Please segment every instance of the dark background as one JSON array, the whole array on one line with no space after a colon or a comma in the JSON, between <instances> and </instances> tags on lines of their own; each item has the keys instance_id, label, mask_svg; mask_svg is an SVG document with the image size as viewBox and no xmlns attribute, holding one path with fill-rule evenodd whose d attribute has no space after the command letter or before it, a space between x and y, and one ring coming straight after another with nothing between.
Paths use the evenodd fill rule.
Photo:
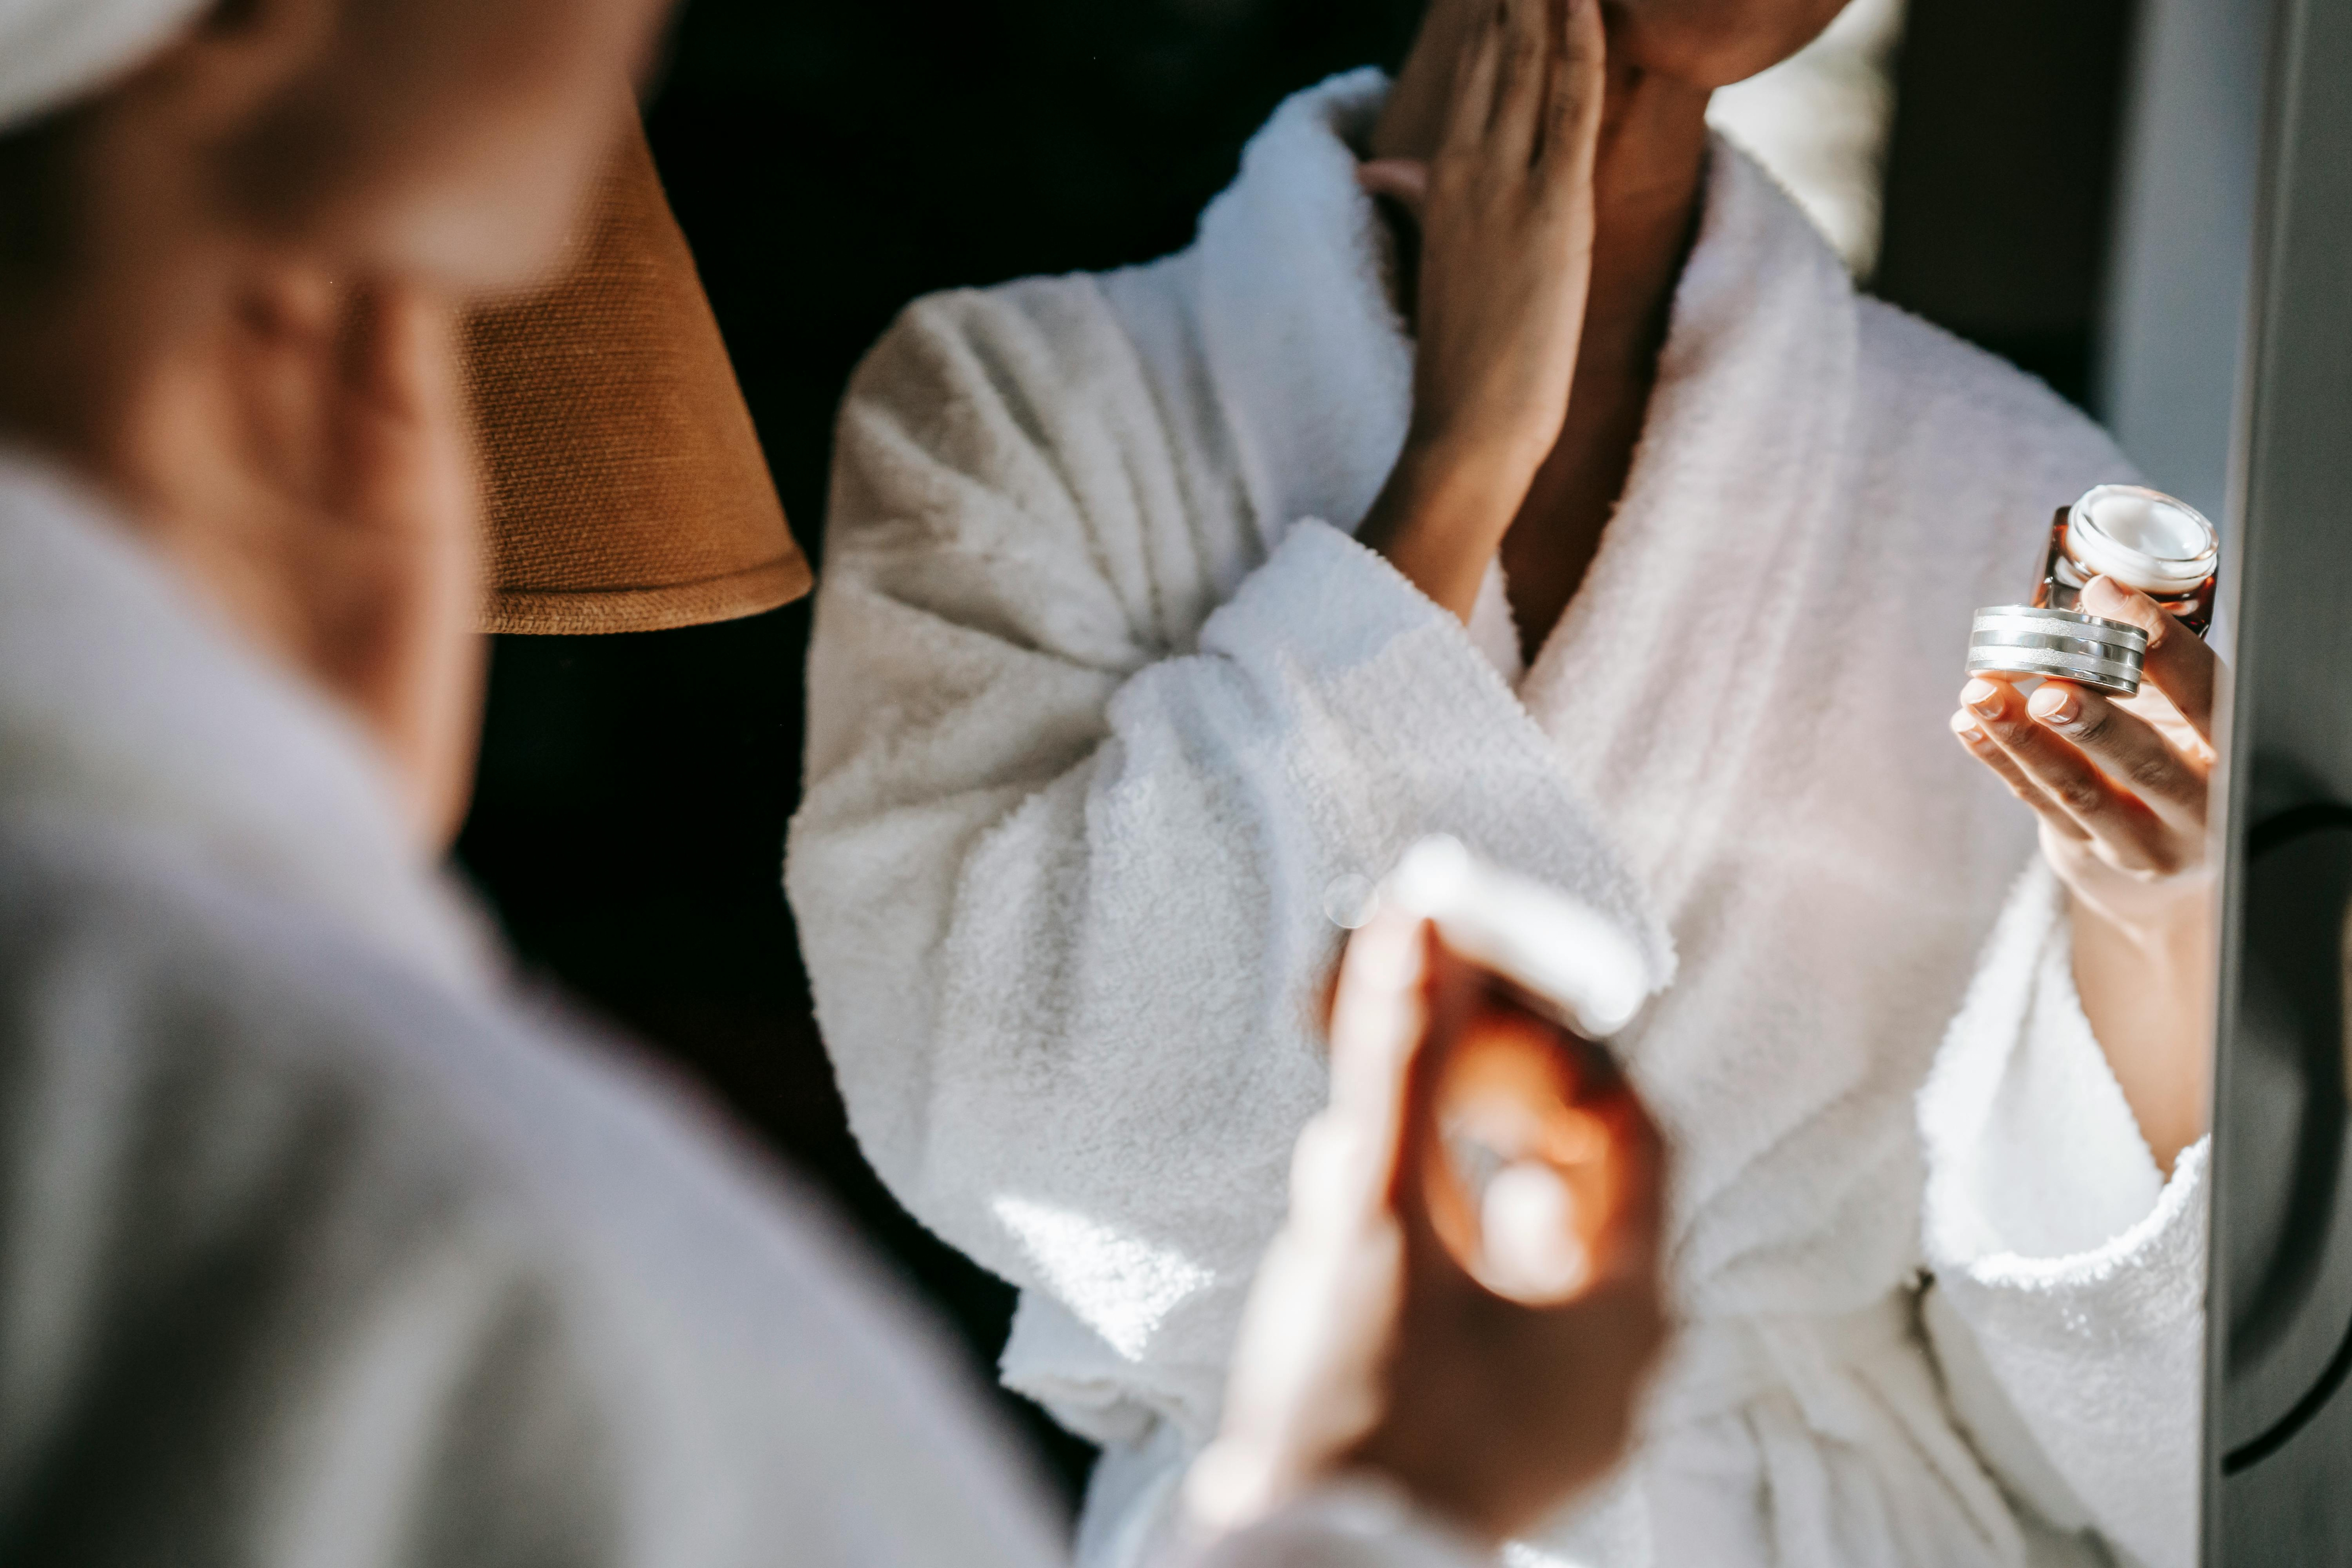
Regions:
<instances>
[{"instance_id":1,"label":"dark background","mask_svg":"<svg viewBox=\"0 0 2352 1568\"><path fill-rule=\"evenodd\" d=\"M796 532L819 555L832 413L855 361L909 298L940 287L1141 260L1183 246L1201 205L1233 176L1241 145L1285 94L1340 68L1401 57L1421 0L911 0L904 5L692 0L647 112L652 145L699 263ZM458 849L529 961L599 1003L711 1086L789 1162L830 1191L962 1335L988 1372L1009 1323L1013 1291L939 1243L897 1208L856 1154L816 1032L779 878L783 828L798 793L806 603L724 626L605 638L502 638L496 651L479 795ZM2013 359L2080 402L2089 382L2129 0L1912 0L1898 87L1878 292ZM1076 1485L1087 1451L1009 1395L1004 1403L1059 1477Z\"/></svg>"}]
</instances>

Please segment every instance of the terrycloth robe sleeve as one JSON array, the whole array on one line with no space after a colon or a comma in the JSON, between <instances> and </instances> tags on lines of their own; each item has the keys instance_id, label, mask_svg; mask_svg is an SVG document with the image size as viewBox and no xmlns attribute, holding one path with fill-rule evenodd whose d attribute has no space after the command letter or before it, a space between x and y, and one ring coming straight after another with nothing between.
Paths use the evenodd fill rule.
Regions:
<instances>
[{"instance_id":1,"label":"terrycloth robe sleeve","mask_svg":"<svg viewBox=\"0 0 2352 1568\"><path fill-rule=\"evenodd\" d=\"M807 792L792 831L786 874L824 1033L860 1145L899 1199L942 1236L1029 1292L1016 1341L1049 1318L1051 1349L1006 1375L1090 1436L1136 1441L1160 1417L1193 1444L1213 1432L1226 1354L1255 1262L1280 1220L1291 1144L1327 1092L1314 1012L1345 921L1414 837L1449 831L1498 862L1572 889L1663 956L1664 950L1545 737L1457 622L1340 528L1356 518L1255 518L1234 486L1186 449L1094 279L1076 277L919 301L868 357L845 401L811 667Z\"/></svg>"},{"instance_id":2,"label":"terrycloth robe sleeve","mask_svg":"<svg viewBox=\"0 0 2352 1568\"><path fill-rule=\"evenodd\" d=\"M2184 1151L2168 1181L2158 1170L2079 1003L2063 892L2054 875L2038 861L2013 894L1920 1102L1929 1167L1924 1232L1933 1283L1924 1313L1957 1415L2009 1487L2061 1530L2090 1529L2139 1568L2184 1568L2197 1558L2209 1141Z\"/></svg>"}]
</instances>

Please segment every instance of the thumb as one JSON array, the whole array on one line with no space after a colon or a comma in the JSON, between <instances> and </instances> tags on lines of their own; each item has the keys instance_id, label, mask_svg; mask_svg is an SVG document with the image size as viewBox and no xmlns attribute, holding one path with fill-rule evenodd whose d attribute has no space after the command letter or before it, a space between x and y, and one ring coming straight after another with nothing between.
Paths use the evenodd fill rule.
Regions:
<instances>
[{"instance_id":1,"label":"thumb","mask_svg":"<svg viewBox=\"0 0 2352 1568\"><path fill-rule=\"evenodd\" d=\"M1406 208L1417 221L1421 219L1426 202L1429 181L1429 165L1425 161L1408 159L1376 159L1360 162L1356 174L1360 187L1372 195L1391 198Z\"/></svg>"}]
</instances>

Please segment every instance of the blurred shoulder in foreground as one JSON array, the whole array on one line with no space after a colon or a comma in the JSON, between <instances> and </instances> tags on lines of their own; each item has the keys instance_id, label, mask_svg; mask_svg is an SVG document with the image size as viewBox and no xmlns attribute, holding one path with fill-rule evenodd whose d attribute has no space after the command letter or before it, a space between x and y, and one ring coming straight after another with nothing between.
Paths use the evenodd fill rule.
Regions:
<instances>
[{"instance_id":1,"label":"blurred shoulder in foreground","mask_svg":"<svg viewBox=\"0 0 2352 1568\"><path fill-rule=\"evenodd\" d=\"M709 1563L765 1562L788 1531L796 1562L1046 1563L1057 1554L1048 1514L922 1324L800 1194L756 1165L647 1071L512 1004L455 894L413 863L360 738L339 715L225 639L68 490L14 465L0 472L0 1538L29 1561L294 1563L354 1556L423 1563L643 1563L687 1546Z\"/></svg>"}]
</instances>

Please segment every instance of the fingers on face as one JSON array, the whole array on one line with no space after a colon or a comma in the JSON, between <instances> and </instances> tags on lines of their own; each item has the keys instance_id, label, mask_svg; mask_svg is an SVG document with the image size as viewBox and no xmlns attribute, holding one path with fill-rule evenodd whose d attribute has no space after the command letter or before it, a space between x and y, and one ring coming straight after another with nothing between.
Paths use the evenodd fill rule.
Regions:
<instances>
[{"instance_id":1,"label":"fingers on face","mask_svg":"<svg viewBox=\"0 0 2352 1568\"><path fill-rule=\"evenodd\" d=\"M1509 167L1523 167L1533 161L1541 134L1546 82L1549 78L1552 51L1546 33L1551 0L1504 0L1505 40L1503 57L1496 88L1491 129L1495 152Z\"/></svg>"},{"instance_id":2,"label":"fingers on face","mask_svg":"<svg viewBox=\"0 0 2352 1568\"><path fill-rule=\"evenodd\" d=\"M2125 869L2163 874L2179 869L2185 852L2181 831L2137 795L2117 785L2083 749L2031 717L2013 688L2002 682L1976 680L1963 693L1963 711L1974 718L1980 743L1962 735L1964 744L2004 778L2044 820L2074 838L2095 842L2114 863ZM2006 768L1984 748L1988 746L2010 764Z\"/></svg>"},{"instance_id":3,"label":"fingers on face","mask_svg":"<svg viewBox=\"0 0 2352 1568\"><path fill-rule=\"evenodd\" d=\"M1483 146L1494 115L1496 84L1506 45L1508 18L1505 0L1494 0L1482 21L1468 29L1457 69L1443 152L1455 158L1475 157Z\"/></svg>"},{"instance_id":4,"label":"fingers on face","mask_svg":"<svg viewBox=\"0 0 2352 1568\"><path fill-rule=\"evenodd\" d=\"M421 417L438 411L439 404L454 394L456 371L454 324L450 312L437 301L411 287L385 287L369 290L359 302L345 344L344 371L352 388L388 413Z\"/></svg>"},{"instance_id":5,"label":"fingers on face","mask_svg":"<svg viewBox=\"0 0 2352 1568\"><path fill-rule=\"evenodd\" d=\"M250 476L262 480L282 498L306 506L317 503L328 491L342 410L347 329L352 302L350 291L321 270L285 266L246 278L234 330L223 336L214 368L226 407L234 407L238 422L233 431Z\"/></svg>"},{"instance_id":6,"label":"fingers on face","mask_svg":"<svg viewBox=\"0 0 2352 1568\"><path fill-rule=\"evenodd\" d=\"M2149 644L2145 658L2145 677L2161 690L2203 740L2212 740L2212 713L2220 661L2210 646L2147 596L2103 577L2094 580L2083 589L2077 603L2084 612L2133 624L2148 633Z\"/></svg>"},{"instance_id":7,"label":"fingers on face","mask_svg":"<svg viewBox=\"0 0 2352 1568\"><path fill-rule=\"evenodd\" d=\"M361 505L416 494L416 485L455 483L449 465L465 466L464 422L457 383L455 327L446 308L414 289L389 287L369 290L357 300L339 347L341 392L332 436L338 456L343 505Z\"/></svg>"},{"instance_id":8,"label":"fingers on face","mask_svg":"<svg viewBox=\"0 0 2352 1568\"><path fill-rule=\"evenodd\" d=\"M1597 145L1604 89L1605 36L1598 0L1555 0L1563 10L1560 56L1549 76L1542 157L1546 162L1569 170L1589 169Z\"/></svg>"},{"instance_id":9,"label":"fingers on face","mask_svg":"<svg viewBox=\"0 0 2352 1568\"><path fill-rule=\"evenodd\" d=\"M1589 166L1597 136L1603 89L1605 35L1598 0L1496 0L1465 40L1444 144L1446 152L1496 158L1508 167L1527 167L1540 155L1570 167Z\"/></svg>"}]
</instances>

